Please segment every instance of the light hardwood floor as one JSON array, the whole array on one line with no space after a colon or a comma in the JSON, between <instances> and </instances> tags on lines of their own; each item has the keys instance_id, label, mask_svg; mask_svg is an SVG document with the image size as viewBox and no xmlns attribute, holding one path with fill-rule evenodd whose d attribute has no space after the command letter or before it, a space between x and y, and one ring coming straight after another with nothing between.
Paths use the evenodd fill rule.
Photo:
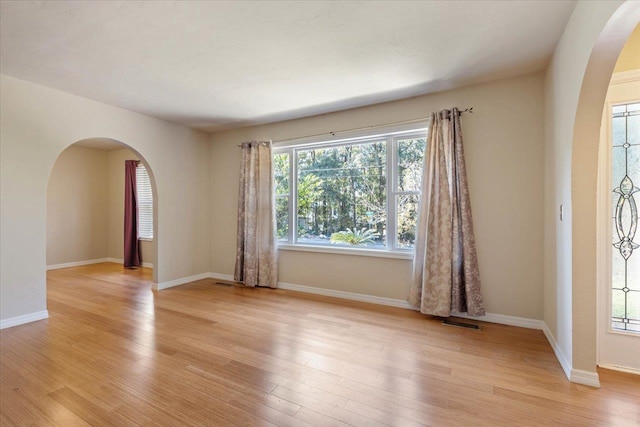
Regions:
<instances>
[{"instance_id":1,"label":"light hardwood floor","mask_svg":"<svg viewBox=\"0 0 640 427\"><path fill-rule=\"evenodd\" d=\"M405 310L278 290L225 287L209 279L158 292L151 292L151 270L128 271L115 263L48 271L48 299L49 319L0 331L0 424L5 425L110 425L215 426L238 425L392 426L601 425L640 425L640 377L601 369L602 389L569 384L541 331L484 323L480 332L441 325L438 320Z\"/></svg>"}]
</instances>

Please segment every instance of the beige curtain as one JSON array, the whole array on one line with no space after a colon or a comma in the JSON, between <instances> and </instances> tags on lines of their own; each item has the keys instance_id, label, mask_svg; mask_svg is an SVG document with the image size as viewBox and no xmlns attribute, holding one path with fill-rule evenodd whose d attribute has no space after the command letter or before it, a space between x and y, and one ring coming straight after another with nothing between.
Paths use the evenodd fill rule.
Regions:
<instances>
[{"instance_id":1,"label":"beige curtain","mask_svg":"<svg viewBox=\"0 0 640 427\"><path fill-rule=\"evenodd\" d=\"M253 141L242 144L242 155L238 209L237 250L234 280L240 282L249 287L262 286L274 288L277 286L277 253L275 243L275 219L271 141Z\"/></svg>"},{"instance_id":2,"label":"beige curtain","mask_svg":"<svg viewBox=\"0 0 640 427\"><path fill-rule=\"evenodd\" d=\"M422 193L413 267L413 280L408 301L426 314L448 317L452 310L478 316L485 314L478 267L463 149L459 109L455 109L432 113L425 155Z\"/></svg>"}]
</instances>

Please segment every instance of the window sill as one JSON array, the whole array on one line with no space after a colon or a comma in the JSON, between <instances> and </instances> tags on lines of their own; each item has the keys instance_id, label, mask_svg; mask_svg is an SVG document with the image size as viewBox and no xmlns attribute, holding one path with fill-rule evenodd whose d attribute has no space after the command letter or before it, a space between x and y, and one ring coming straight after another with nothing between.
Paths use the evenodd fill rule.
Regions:
<instances>
[{"instance_id":1,"label":"window sill","mask_svg":"<svg viewBox=\"0 0 640 427\"><path fill-rule=\"evenodd\" d=\"M153 239L143 238L138 238L139 241L144 241L151 242L155 241Z\"/></svg>"},{"instance_id":2,"label":"window sill","mask_svg":"<svg viewBox=\"0 0 640 427\"><path fill-rule=\"evenodd\" d=\"M413 259L413 252L405 251L391 251L371 249L362 249L343 247L332 247L296 244L284 243L280 243L276 245L278 250L323 253L344 255L373 257L384 258L402 259L409 260Z\"/></svg>"}]
</instances>

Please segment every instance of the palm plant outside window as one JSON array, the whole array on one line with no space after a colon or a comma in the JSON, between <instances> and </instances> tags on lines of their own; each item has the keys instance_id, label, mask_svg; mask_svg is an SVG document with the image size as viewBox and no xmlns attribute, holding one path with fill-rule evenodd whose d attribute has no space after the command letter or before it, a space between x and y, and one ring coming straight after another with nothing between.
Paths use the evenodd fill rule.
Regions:
<instances>
[{"instance_id":1,"label":"palm plant outside window","mask_svg":"<svg viewBox=\"0 0 640 427\"><path fill-rule=\"evenodd\" d=\"M323 142L312 142L275 148L274 153L277 229L278 242L285 244L332 246L397 251L409 251L413 249L418 212L419 191L423 170L423 162L426 139L426 129L413 130Z\"/></svg>"}]
</instances>

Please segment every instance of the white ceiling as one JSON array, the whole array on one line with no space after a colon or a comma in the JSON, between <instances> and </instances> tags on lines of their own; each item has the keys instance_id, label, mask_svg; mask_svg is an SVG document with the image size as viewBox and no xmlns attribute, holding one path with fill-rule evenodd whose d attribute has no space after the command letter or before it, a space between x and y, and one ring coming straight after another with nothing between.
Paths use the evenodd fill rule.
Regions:
<instances>
[{"instance_id":1,"label":"white ceiling","mask_svg":"<svg viewBox=\"0 0 640 427\"><path fill-rule=\"evenodd\" d=\"M94 1L76 2L2 2L0 8L0 71L4 74L195 128L214 130L289 119L387 101L541 70L547 63L576 2L572 1L512 1L266 2Z\"/></svg>"}]
</instances>

